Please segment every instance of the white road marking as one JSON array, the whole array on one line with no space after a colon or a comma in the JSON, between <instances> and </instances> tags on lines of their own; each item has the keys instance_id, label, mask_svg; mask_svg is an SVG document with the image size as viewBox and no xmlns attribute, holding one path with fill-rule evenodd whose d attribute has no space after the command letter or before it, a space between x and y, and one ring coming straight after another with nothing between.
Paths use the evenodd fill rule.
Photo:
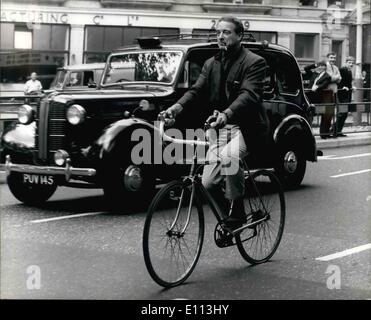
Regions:
<instances>
[{"instance_id":1,"label":"white road marking","mask_svg":"<svg viewBox=\"0 0 371 320\"><path fill-rule=\"evenodd\" d=\"M339 252L325 256L317 258L316 259L316 260L323 261L328 261L336 259L363 251L370 249L371 249L371 243L367 243L369 244L362 245L354 248L349 249Z\"/></svg>"},{"instance_id":2,"label":"white road marking","mask_svg":"<svg viewBox=\"0 0 371 320\"><path fill-rule=\"evenodd\" d=\"M363 170L352 172L341 174L336 175L332 176L329 177L333 178L337 178L347 176L359 174L364 173L371 172L371 169L367 169Z\"/></svg>"},{"instance_id":3,"label":"white road marking","mask_svg":"<svg viewBox=\"0 0 371 320\"><path fill-rule=\"evenodd\" d=\"M326 155L328 156L326 156L318 157L319 160L337 160L344 159L357 158L371 156L371 153L365 153L363 154L358 154L346 156Z\"/></svg>"},{"instance_id":4,"label":"white road marking","mask_svg":"<svg viewBox=\"0 0 371 320\"><path fill-rule=\"evenodd\" d=\"M98 215L106 213L107 212L88 212L90 213L85 213L73 215L62 216L50 218L34 220L27 222L30 223L34 224L38 223L41 223L53 221L68 219L76 218L80 217L89 216Z\"/></svg>"},{"instance_id":5,"label":"white road marking","mask_svg":"<svg viewBox=\"0 0 371 320\"><path fill-rule=\"evenodd\" d=\"M324 156L320 156L319 155L318 160L330 160L334 157L336 157L336 155L328 155Z\"/></svg>"}]
</instances>

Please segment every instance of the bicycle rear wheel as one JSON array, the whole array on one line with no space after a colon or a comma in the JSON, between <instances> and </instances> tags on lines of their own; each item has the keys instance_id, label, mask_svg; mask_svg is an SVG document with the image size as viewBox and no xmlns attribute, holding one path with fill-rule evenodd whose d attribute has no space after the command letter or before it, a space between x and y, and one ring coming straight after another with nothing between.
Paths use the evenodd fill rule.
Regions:
<instances>
[{"instance_id":1,"label":"bicycle rear wheel","mask_svg":"<svg viewBox=\"0 0 371 320\"><path fill-rule=\"evenodd\" d=\"M145 222L143 236L143 250L146 267L150 275L155 282L164 287L172 287L180 284L188 278L196 265L201 252L204 234L204 216L202 206L194 194L192 198L192 190L195 191L190 182L182 181L174 181L169 183L160 190L153 200L149 208Z\"/></svg>"},{"instance_id":2,"label":"bicycle rear wheel","mask_svg":"<svg viewBox=\"0 0 371 320\"><path fill-rule=\"evenodd\" d=\"M245 229L240 233L235 236L238 249L243 258L248 262L252 264L258 264L268 261L273 255L277 249L281 240L283 232L285 220L285 205L284 194L280 183L277 177L271 172L267 170L259 170L246 179L246 192L247 196L244 203L247 216L248 223L256 223L255 225Z\"/></svg>"}]
</instances>

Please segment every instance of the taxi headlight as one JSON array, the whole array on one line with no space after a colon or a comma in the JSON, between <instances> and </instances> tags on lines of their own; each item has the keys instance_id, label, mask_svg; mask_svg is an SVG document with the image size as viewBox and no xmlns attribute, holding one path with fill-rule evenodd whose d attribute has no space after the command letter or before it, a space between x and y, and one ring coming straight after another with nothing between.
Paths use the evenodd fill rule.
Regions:
<instances>
[{"instance_id":1,"label":"taxi headlight","mask_svg":"<svg viewBox=\"0 0 371 320\"><path fill-rule=\"evenodd\" d=\"M59 166L63 166L68 158L69 158L69 154L64 150L60 150L62 149L58 150L57 150L54 155L54 162Z\"/></svg>"},{"instance_id":2,"label":"taxi headlight","mask_svg":"<svg viewBox=\"0 0 371 320\"><path fill-rule=\"evenodd\" d=\"M82 106L75 104L71 106L70 106L67 111L67 119L69 123L73 125L77 125L81 123L85 120L86 115L86 111Z\"/></svg>"},{"instance_id":3,"label":"taxi headlight","mask_svg":"<svg viewBox=\"0 0 371 320\"><path fill-rule=\"evenodd\" d=\"M31 123L33 120L34 116L34 112L32 107L28 105L25 104L20 107L18 111L18 119L20 123L25 125Z\"/></svg>"}]
</instances>

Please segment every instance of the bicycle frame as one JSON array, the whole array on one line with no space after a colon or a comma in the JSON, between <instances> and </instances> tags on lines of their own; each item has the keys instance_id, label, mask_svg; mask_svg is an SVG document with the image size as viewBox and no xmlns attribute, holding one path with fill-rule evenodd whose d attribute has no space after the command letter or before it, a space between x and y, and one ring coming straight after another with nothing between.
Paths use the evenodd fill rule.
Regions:
<instances>
[{"instance_id":1,"label":"bicycle frame","mask_svg":"<svg viewBox=\"0 0 371 320\"><path fill-rule=\"evenodd\" d=\"M203 184L199 169L204 165L212 164L215 160L198 162L196 149L193 157L189 174L181 179L172 181L165 185L154 198L149 208L143 231L143 252L147 270L154 281L165 288L173 287L182 283L192 274L200 256L205 234L205 223L203 205L207 204L213 213L217 221L214 232L214 241L218 247L223 248L236 245L244 260L252 264L267 262L275 252L282 237L285 213L285 207L282 189L276 176L267 170L251 170L245 165L244 179L252 181L247 187L247 194L250 208L249 207L247 222L235 230L229 228L224 219L223 208ZM159 131L163 140L195 146L209 143L204 141L175 139L163 133L164 123L160 124ZM274 208L270 203L270 195L265 199L265 184L269 181L273 182L273 202ZM257 225L266 220L267 226L263 225ZM253 239L249 245L242 244ZM272 230L268 221L272 219ZM272 209L274 214L266 209ZM278 208L274 205L278 202ZM264 201L268 201L266 206Z\"/></svg>"},{"instance_id":2,"label":"bicycle frame","mask_svg":"<svg viewBox=\"0 0 371 320\"><path fill-rule=\"evenodd\" d=\"M190 220L192 205L196 192L200 193L207 202L219 224L221 224L223 220L221 210L217 203L203 185L199 177L196 172L197 168L197 148L195 148L195 153L192 159L192 163L189 175L185 178L190 180L192 189L188 209L186 222L181 232L182 235L187 228ZM182 144L189 144L194 146L201 145L208 145L209 141L185 140L176 139L168 136L164 133L165 118L163 115L159 117L160 123L159 134L166 141ZM169 230L170 233L176 224L179 217L179 213L183 202L184 194L184 189L182 191L175 218ZM231 232L234 235L243 230L249 227L251 227L267 219L269 217L264 217L264 218L243 226ZM261 195L251 175L250 171L247 167L248 176L251 181L254 188L265 211L266 209L261 199ZM250 197L248 197L251 211L252 211L252 207ZM203 165L213 163L207 161Z\"/></svg>"}]
</instances>

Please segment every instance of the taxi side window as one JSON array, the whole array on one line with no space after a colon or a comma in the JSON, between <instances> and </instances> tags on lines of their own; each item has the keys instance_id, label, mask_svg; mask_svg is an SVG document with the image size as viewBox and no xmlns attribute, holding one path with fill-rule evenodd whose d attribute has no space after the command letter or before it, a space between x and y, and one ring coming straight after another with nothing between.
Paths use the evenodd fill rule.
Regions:
<instances>
[{"instance_id":1,"label":"taxi side window","mask_svg":"<svg viewBox=\"0 0 371 320\"><path fill-rule=\"evenodd\" d=\"M67 82L66 86L70 87L75 86L82 86L82 81L83 76L81 71L77 71L79 72L71 72L69 77L69 81Z\"/></svg>"},{"instance_id":2,"label":"taxi side window","mask_svg":"<svg viewBox=\"0 0 371 320\"><path fill-rule=\"evenodd\" d=\"M202 70L202 66L197 62L193 61L190 61L189 68L189 78L190 86L192 86L197 80Z\"/></svg>"},{"instance_id":3,"label":"taxi side window","mask_svg":"<svg viewBox=\"0 0 371 320\"><path fill-rule=\"evenodd\" d=\"M292 64L296 62L291 61L292 57L284 54L280 54L277 59L276 72L276 77L277 87L280 94L291 94L297 95L300 90L301 80L300 76L297 72L293 72Z\"/></svg>"},{"instance_id":4,"label":"taxi side window","mask_svg":"<svg viewBox=\"0 0 371 320\"><path fill-rule=\"evenodd\" d=\"M196 50L191 50L188 56L189 66L189 76L188 78L189 82L189 86L192 86L197 80L200 74L201 74L202 68L207 59L211 58L212 57L217 53L217 49L200 49Z\"/></svg>"}]
</instances>

